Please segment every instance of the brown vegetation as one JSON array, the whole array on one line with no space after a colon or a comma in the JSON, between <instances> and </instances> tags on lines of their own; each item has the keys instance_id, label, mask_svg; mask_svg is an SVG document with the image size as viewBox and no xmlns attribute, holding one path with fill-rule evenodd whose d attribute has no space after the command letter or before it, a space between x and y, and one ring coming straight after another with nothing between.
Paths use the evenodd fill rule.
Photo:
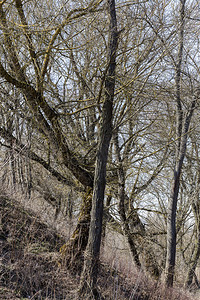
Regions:
<instances>
[{"instance_id":1,"label":"brown vegetation","mask_svg":"<svg viewBox=\"0 0 200 300\"><path fill-rule=\"evenodd\" d=\"M200 251L200 174L199 140L200 132L199 122L200 86L199 58L200 48L199 3L195 0L162 1L68 0L2 0L0 4L0 187L10 196L1 197L1 284L8 297L13 290L18 297L61 299L74 298L79 290L78 299L109 299L153 299L186 297L177 291L161 287L163 281L167 288L185 285L189 290L200 287L199 263ZM123 236L123 241L117 254L113 241L119 241ZM121 259L125 250L127 254L126 263ZM27 211L28 204L35 213Z\"/></svg>"},{"instance_id":2,"label":"brown vegetation","mask_svg":"<svg viewBox=\"0 0 200 300\"><path fill-rule=\"evenodd\" d=\"M54 300L59 299L74 299L79 281L79 275L72 274L70 270L66 270L60 263L60 248L64 243L64 238L54 231L56 230L42 222L36 214L29 210L25 210L20 203L4 195L0 197L0 215L1 219L0 232L0 299L4 300L25 299L50 299ZM145 275L142 271L128 270L127 262L123 262L123 258L113 251L113 256L109 258L109 253L104 252L101 263L98 285L105 299L136 299L140 300L149 299L160 299L189 300L194 298L185 292L178 289L167 289ZM121 261L121 265L115 265L115 258L117 254L117 261Z\"/></svg>"}]
</instances>

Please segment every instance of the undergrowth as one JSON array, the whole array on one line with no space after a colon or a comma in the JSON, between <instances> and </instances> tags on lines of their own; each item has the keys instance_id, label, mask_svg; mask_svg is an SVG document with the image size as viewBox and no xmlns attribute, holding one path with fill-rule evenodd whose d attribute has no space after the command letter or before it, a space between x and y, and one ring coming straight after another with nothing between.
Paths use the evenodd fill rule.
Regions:
<instances>
[{"instance_id":1,"label":"undergrowth","mask_svg":"<svg viewBox=\"0 0 200 300\"><path fill-rule=\"evenodd\" d=\"M60 258L59 249L65 243L65 239L56 232L56 231L45 224L32 212L26 210L15 201L1 195L0 200L0 300L7 300L24 299L53 300L75 299L76 295L76 291L79 283L79 275L70 274L70 270L60 264ZM126 267L118 269L113 265L113 261L102 261L98 283L99 288L105 299L122 300L126 299L133 300L156 300L160 299L167 300L190 300L195 298L185 291L178 289L166 289L160 284L146 276L143 272L135 269L131 272L127 271Z\"/></svg>"}]
</instances>

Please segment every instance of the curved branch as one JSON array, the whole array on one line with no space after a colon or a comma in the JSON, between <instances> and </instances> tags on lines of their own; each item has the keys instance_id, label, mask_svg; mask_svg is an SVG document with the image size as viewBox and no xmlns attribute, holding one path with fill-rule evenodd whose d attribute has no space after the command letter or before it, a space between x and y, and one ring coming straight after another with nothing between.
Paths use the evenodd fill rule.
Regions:
<instances>
[{"instance_id":1,"label":"curved branch","mask_svg":"<svg viewBox=\"0 0 200 300\"><path fill-rule=\"evenodd\" d=\"M52 48L57 37L61 32L61 31L67 24L68 23L75 19L79 18L85 15L90 12L94 12L96 8L103 0L100 0L96 1L92 1L92 3L90 3L88 7L84 8L75 9L69 12L66 18L56 30L49 43L48 48L47 46L45 57L43 63L41 74L41 78L43 81L45 74L46 74L49 61Z\"/></svg>"},{"instance_id":2,"label":"curved branch","mask_svg":"<svg viewBox=\"0 0 200 300\"><path fill-rule=\"evenodd\" d=\"M13 143L11 144L16 146L14 146L14 150L18 153L22 155L26 155L27 156L32 160L38 163L42 166L48 171L49 171L51 175L57 179L58 181L70 186L74 186L75 185L73 181L70 180L61 174L47 163L46 161L31 150L27 146L22 143L9 132L9 131L2 127L0 127L0 133L1 137L5 139L9 144L11 140ZM7 145L2 145L5 147L11 148Z\"/></svg>"}]
</instances>

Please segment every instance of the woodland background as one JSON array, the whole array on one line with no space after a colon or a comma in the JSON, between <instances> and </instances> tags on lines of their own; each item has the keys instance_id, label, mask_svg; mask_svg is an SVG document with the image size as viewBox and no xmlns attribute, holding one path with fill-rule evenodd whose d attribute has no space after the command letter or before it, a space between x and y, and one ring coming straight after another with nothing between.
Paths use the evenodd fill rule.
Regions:
<instances>
[{"instance_id":1,"label":"woodland background","mask_svg":"<svg viewBox=\"0 0 200 300\"><path fill-rule=\"evenodd\" d=\"M200 251L200 166L199 158L200 48L200 1L185 0L113 1L87 1L56 0L44 1L2 0L0 5L0 167L2 196L2 207L9 207L4 197L16 198L17 203L32 210L64 238L59 248L62 267L80 274L78 298L102 299L103 295L98 286L98 274L103 256L108 257L108 252L116 253L116 248L125 249L125 259L136 274L141 270L157 282L162 282L168 288L178 284L188 289L200 287L199 261ZM8 238L10 230L5 229L1 220L2 241Z\"/></svg>"}]
</instances>

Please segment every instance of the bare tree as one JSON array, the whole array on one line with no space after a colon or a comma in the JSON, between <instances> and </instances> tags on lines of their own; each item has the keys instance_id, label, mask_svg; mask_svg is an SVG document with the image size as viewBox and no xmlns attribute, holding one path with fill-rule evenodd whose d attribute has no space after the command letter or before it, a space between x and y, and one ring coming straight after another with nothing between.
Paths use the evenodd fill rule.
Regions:
<instances>
[{"instance_id":1,"label":"bare tree","mask_svg":"<svg viewBox=\"0 0 200 300\"><path fill-rule=\"evenodd\" d=\"M76 155L73 150L73 142L71 145L65 136L68 126L63 127L63 113L68 116L67 126L71 122L73 128L80 128L77 121L76 127L73 127L74 123L73 114L68 113L66 108L62 114L60 108L66 100L61 101L58 95L58 92L55 86L54 93L48 86L53 84L51 73L52 63L52 52L55 52L55 43L59 43L61 32L75 20L95 12L101 1L91 2L84 7L76 7L68 10L64 15L58 11L58 15L61 20L56 22L55 27L49 29L49 20L45 25L47 30L40 30L40 20L35 16L39 32L43 32L42 36L35 31L31 29L31 19L26 11L30 9L26 4L19 0L14 2L12 7L3 2L0 5L0 20L2 33L1 40L2 41L1 48L3 55L0 64L0 76L9 84L13 86L20 91L20 94L32 119L27 119L37 132L38 135L43 137L42 142L45 153L37 151L37 154L26 147L24 147L30 158L38 162L59 180L63 180L66 182L62 173L57 167L53 167L54 162L49 164L48 160L49 144L51 156L57 159L58 167L61 163L86 190L81 209L80 218L72 238L66 247L69 253L82 253L87 244L90 217L91 203L91 196L89 202L87 189L93 189L93 173L91 169L85 165L84 157L85 151L80 151L79 155L76 148ZM22 149L24 145L16 136L11 136L2 125L1 132L7 143L11 138L15 140L16 150ZM15 32L19 31L23 34L20 36L23 47L19 50L20 41L16 37L9 23L13 13L16 17L20 25L16 25L17 27ZM83 143L84 138L79 129L80 135L76 137ZM48 15L51 20L52 10L45 10ZM56 66L54 72L54 76L57 71ZM72 105L71 109L73 112L74 108ZM41 43L37 41L41 38ZM50 35L45 33L50 32Z\"/></svg>"},{"instance_id":2,"label":"bare tree","mask_svg":"<svg viewBox=\"0 0 200 300\"><path fill-rule=\"evenodd\" d=\"M168 287L173 285L175 262L176 254L176 222L177 204L179 192L180 184L180 178L184 160L186 153L188 134L189 129L191 120L196 104L197 100L199 96L199 92L193 96L193 99L184 119L184 116L181 99L181 78L182 70L183 48L184 33L185 11L185 7L186 1L182 0L180 3L180 16L179 39L177 61L175 65L176 77L175 81L176 83L176 92L175 96L176 104L176 150L175 159L174 174L172 184L172 188L171 193L168 204L167 231L167 251L165 273L165 282Z\"/></svg>"},{"instance_id":3,"label":"bare tree","mask_svg":"<svg viewBox=\"0 0 200 300\"><path fill-rule=\"evenodd\" d=\"M116 56L118 35L117 28L117 24L115 4L115 0L108 0L108 7L110 19L110 29L108 61L108 73L106 74L105 85L105 98L102 110L102 120L100 128L97 151L97 155L95 169L94 185L92 201L91 219L88 243L85 253L84 268L82 274L79 293L79 297L84 298L86 293L90 292L96 300L101 298L97 289L97 280L99 260L100 249L102 229L104 194L106 182L106 169L109 145L112 135L112 126L113 104L115 85Z\"/></svg>"}]
</instances>

